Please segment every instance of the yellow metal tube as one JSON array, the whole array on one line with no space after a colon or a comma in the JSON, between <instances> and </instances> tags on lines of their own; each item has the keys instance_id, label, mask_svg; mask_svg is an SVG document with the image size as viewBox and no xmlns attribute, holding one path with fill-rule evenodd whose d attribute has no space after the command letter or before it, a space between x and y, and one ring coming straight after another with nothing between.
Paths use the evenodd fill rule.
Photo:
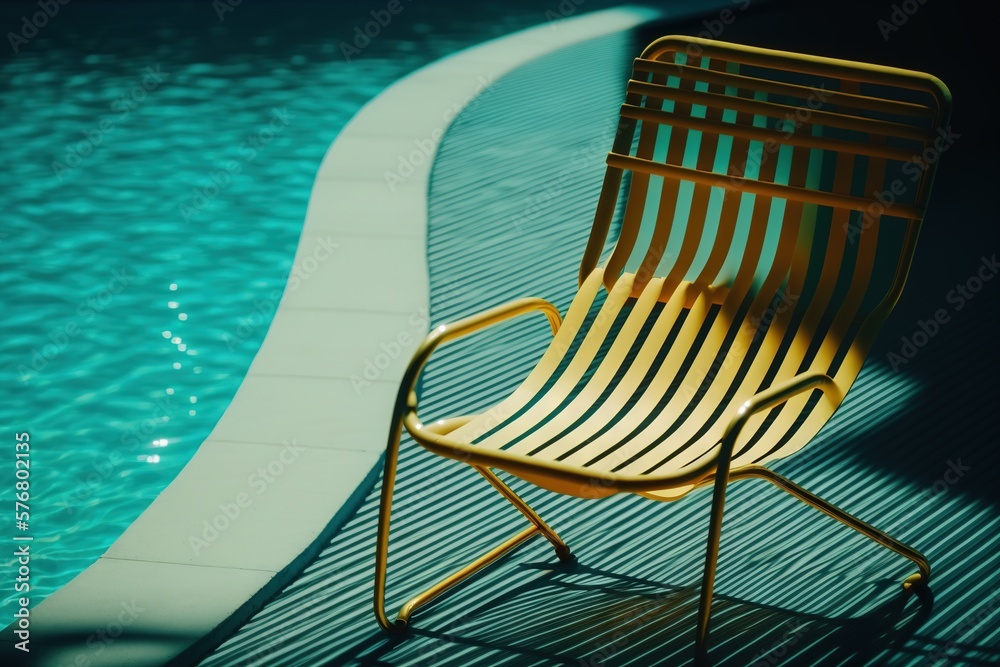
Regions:
<instances>
[{"instance_id":1,"label":"yellow metal tube","mask_svg":"<svg viewBox=\"0 0 1000 667\"><path fill-rule=\"evenodd\" d=\"M408 403L416 404L415 388L421 371L433 352L439 345L475 332L510 318L537 311L545 315L553 332L557 332L561 324L561 315L556 307L543 299L529 298L514 301L452 323L436 327L418 348L405 371L396 399L385 453L376 544L374 607L377 622L385 631L398 632L404 628L410 615L415 609L498 558L536 533L541 532L553 543L560 557L570 552L553 531L510 490L512 498L504 495L534 523L531 527L406 603L395 621L390 621L385 605L389 539L391 527L391 514L404 412ZM488 471L481 471L491 484L507 487Z\"/></svg>"}]
</instances>

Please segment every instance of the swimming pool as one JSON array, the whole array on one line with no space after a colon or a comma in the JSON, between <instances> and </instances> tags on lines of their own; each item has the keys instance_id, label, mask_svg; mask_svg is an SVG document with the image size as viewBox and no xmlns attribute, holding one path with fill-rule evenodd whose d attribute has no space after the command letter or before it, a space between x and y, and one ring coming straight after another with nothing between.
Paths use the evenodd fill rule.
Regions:
<instances>
[{"instance_id":1,"label":"swimming pool","mask_svg":"<svg viewBox=\"0 0 1000 667\"><path fill-rule=\"evenodd\" d=\"M221 12L210 2L129 5L69 3L0 61L0 119L6 132L0 155L17 177L1 189L0 266L7 334L0 356L5 381L0 413L10 444L3 489L13 504L13 432L31 433L31 522L24 534L32 536L31 607L36 605L98 557L176 475L214 426L233 396L265 334L289 270L316 170L335 134L365 102L403 74L467 45L547 20L545 6L527 2L478 4L473 16L465 6L407 4L385 24L380 3L352 8L282 3L242 3ZM16 32L39 6L29 3L0 6L0 26ZM3 601L5 614L20 594L10 589ZM4 523L7 536L16 533L12 512ZM4 571L13 572L15 560L7 557ZM374 34L367 44L359 33Z\"/></svg>"}]
</instances>

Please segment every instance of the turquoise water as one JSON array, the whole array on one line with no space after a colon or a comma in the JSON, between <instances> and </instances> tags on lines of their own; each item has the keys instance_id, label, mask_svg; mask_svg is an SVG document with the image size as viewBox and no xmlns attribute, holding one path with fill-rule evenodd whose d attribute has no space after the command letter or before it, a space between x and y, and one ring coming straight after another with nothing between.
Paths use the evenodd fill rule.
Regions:
<instances>
[{"instance_id":1,"label":"turquoise water","mask_svg":"<svg viewBox=\"0 0 1000 667\"><path fill-rule=\"evenodd\" d=\"M447 6L403 3L403 11L347 63L341 45L383 5L352 9L293 3L242 3L219 18L212 3L89 4L82 0L65 5L15 54L7 39L0 62L0 157L7 176L0 187L0 272L5 336L0 348L3 498L0 540L12 544L14 534L32 536L31 607L96 560L183 467L226 409L265 334L273 306L267 297L285 284L316 170L335 134L366 101L407 72L467 45L545 21L545 6L527 2ZM14 433L30 432L30 522L26 532L14 528ZM0 5L1 32L19 31L23 15L38 12L37 3ZM3 583L5 615L20 594ZM6 555L2 572L13 582L18 564Z\"/></svg>"}]
</instances>

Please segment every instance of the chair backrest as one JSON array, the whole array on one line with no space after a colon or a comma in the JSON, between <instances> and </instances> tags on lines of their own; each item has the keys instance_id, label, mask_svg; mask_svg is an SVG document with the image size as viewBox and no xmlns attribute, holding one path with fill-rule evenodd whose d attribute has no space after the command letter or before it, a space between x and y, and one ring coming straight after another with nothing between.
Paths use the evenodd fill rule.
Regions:
<instances>
[{"instance_id":1,"label":"chair backrest","mask_svg":"<svg viewBox=\"0 0 1000 667\"><path fill-rule=\"evenodd\" d=\"M853 353L848 386L882 323L897 300L906 278L940 152L947 149L950 94L942 82L930 75L898 69L723 43L691 37L669 36L652 43L634 63L589 242L581 266L581 282L598 266L611 228L620 224L616 242L604 267L604 285L610 290L622 273L636 274L632 296L638 296L653 277L663 277L662 302L683 288L688 309L701 299L736 328L751 328L757 346L772 327L772 338L783 341L770 352L783 357L790 349L800 350L780 376L810 367L834 371Z\"/></svg>"}]
</instances>

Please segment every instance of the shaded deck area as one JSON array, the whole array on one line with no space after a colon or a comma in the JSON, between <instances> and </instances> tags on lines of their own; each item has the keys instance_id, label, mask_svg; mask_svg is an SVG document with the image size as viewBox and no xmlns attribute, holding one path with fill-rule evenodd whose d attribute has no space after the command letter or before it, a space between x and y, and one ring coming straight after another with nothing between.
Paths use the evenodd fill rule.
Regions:
<instances>
[{"instance_id":1,"label":"shaded deck area","mask_svg":"<svg viewBox=\"0 0 1000 667\"><path fill-rule=\"evenodd\" d=\"M965 282L996 249L996 231L948 234L947 222L981 216L988 193L970 191L960 172L978 154L959 146L945 158L909 287L840 411L808 448L774 466L780 473L925 553L934 569L931 590L919 598L903 593L899 582L912 571L907 562L759 480L733 483L727 504L712 626L712 661L718 665L1000 664L1000 493L993 479L999 462L995 375L998 279L956 311L946 297L955 282ZM692 661L697 599L705 548L710 492L705 488L669 505L623 495L596 502L558 496L513 480L512 484L571 545L579 562L561 567L548 544L539 538L414 616L412 633L400 642L381 633L371 611L378 488L301 576L201 664L206 665L685 665ZM622 34L566 49L507 75L461 115L444 138L430 185L428 243L431 323L449 321L520 296L543 296L564 310L576 289L576 271L593 214L630 58L653 36L678 28L661 26L641 35ZM461 464L436 458L404 439L390 553L389 610L526 525L483 479ZM535 363L550 335L542 318L528 318L442 349L425 373L423 409L427 419L482 411L509 393ZM886 360L938 308L948 308L953 319L897 371ZM744 17L725 38L767 45L751 36L769 17Z\"/></svg>"}]
</instances>

